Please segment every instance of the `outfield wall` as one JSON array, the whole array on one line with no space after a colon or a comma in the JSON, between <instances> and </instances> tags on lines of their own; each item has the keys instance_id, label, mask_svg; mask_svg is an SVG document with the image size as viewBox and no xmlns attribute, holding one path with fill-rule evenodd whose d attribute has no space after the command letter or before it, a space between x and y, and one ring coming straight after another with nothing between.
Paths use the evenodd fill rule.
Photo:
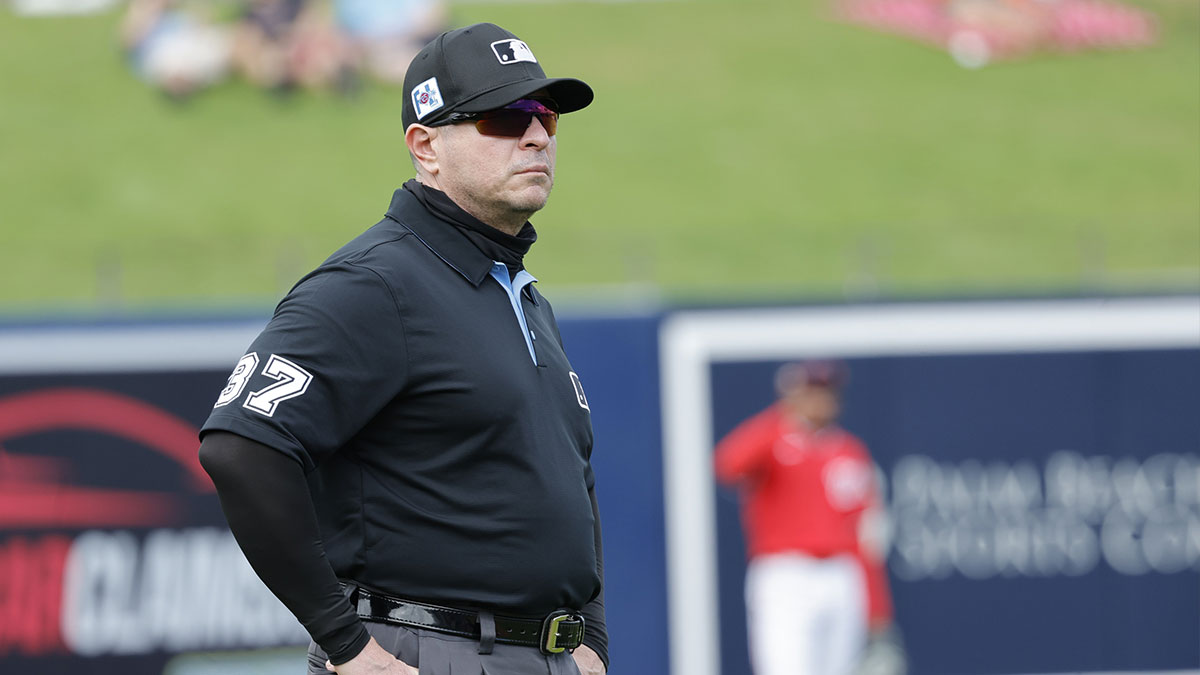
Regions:
<instances>
[{"instance_id":1,"label":"outfield wall","mask_svg":"<svg viewBox=\"0 0 1200 675\"><path fill-rule=\"evenodd\" d=\"M867 440L886 478L892 512L890 578L913 673L1021 673L1200 670L1200 297L1111 300L1058 300L681 310L639 315L563 318L562 336L589 397L597 439L595 465L604 518L613 672L631 675L748 675L741 590L743 552L735 496L713 486L709 465L712 441L771 400L771 372L782 361L809 356L843 357L852 369L844 425ZM210 484L196 462L194 434L238 357L265 320L25 324L0 324L0 662L26 673L296 673L302 665L303 632L256 580L228 535Z\"/></svg>"}]
</instances>

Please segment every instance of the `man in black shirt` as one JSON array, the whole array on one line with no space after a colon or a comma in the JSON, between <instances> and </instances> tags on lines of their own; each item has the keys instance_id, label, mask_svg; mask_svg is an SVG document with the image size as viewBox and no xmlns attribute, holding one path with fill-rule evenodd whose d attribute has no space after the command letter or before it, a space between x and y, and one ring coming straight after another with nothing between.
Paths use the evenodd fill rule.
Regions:
<instances>
[{"instance_id":1,"label":"man in black shirt","mask_svg":"<svg viewBox=\"0 0 1200 675\"><path fill-rule=\"evenodd\" d=\"M545 205L553 185L558 116L588 106L594 94L582 80L546 77L529 46L497 25L479 24L442 34L419 53L406 74L405 139L418 175L396 192L384 219L338 251L294 287L234 370L202 431L201 461L213 479L231 528L256 572L313 635L308 672L455 675L603 674L608 666L600 527L592 469L590 409L582 384L565 356L552 309L523 267L523 256L537 236L528 218Z\"/></svg>"}]
</instances>

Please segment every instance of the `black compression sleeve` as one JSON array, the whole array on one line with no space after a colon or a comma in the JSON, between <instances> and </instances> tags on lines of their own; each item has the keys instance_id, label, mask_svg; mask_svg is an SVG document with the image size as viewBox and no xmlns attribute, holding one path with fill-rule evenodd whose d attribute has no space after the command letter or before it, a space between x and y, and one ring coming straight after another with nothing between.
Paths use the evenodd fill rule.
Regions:
<instances>
[{"instance_id":1,"label":"black compression sleeve","mask_svg":"<svg viewBox=\"0 0 1200 675\"><path fill-rule=\"evenodd\" d=\"M355 657L368 643L370 636L343 593L334 572L326 558L314 507L302 467L296 460L269 447L232 433L214 431L205 435L200 450L200 461L216 486L221 505L232 532L252 567L265 584L297 618L334 664L341 664Z\"/></svg>"},{"instance_id":2,"label":"black compression sleeve","mask_svg":"<svg viewBox=\"0 0 1200 675\"><path fill-rule=\"evenodd\" d=\"M594 488L589 491L595 524L594 532L598 574L601 580L601 589L598 595L580 610L585 620L585 635L583 643L597 653L607 669L609 665L608 638L606 623L604 600L604 570L603 553L600 518L598 504Z\"/></svg>"}]
</instances>

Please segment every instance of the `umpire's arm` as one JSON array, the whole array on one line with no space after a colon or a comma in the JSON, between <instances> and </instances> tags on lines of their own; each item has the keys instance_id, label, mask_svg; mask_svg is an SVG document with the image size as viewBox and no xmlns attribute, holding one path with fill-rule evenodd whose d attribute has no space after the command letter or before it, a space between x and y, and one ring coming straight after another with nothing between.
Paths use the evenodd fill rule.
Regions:
<instances>
[{"instance_id":1,"label":"umpire's arm","mask_svg":"<svg viewBox=\"0 0 1200 675\"><path fill-rule=\"evenodd\" d=\"M583 675L589 675L594 672L606 672L609 663L608 640L604 600L604 567L602 537L599 508L594 486L588 490L594 518L594 533L598 575L601 580L601 589L596 597L582 608L581 613L585 619L585 632L583 646L591 650L597 663L587 655L584 649L577 650L576 657Z\"/></svg>"},{"instance_id":2,"label":"umpire's arm","mask_svg":"<svg viewBox=\"0 0 1200 675\"><path fill-rule=\"evenodd\" d=\"M314 508L302 466L296 459L262 444L230 432L212 431L205 434L199 452L201 464L214 481L229 526L251 566L266 585L298 619L335 664L342 664L359 654L371 638L340 588L338 580L325 555Z\"/></svg>"}]
</instances>

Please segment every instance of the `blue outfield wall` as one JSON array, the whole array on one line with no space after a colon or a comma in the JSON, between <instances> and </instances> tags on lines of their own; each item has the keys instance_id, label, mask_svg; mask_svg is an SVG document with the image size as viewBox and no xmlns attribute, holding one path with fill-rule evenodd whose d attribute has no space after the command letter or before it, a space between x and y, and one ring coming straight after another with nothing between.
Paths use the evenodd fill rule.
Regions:
<instances>
[{"instance_id":1,"label":"blue outfield wall","mask_svg":"<svg viewBox=\"0 0 1200 675\"><path fill-rule=\"evenodd\" d=\"M1200 297L1135 301L1116 314L1112 304L1005 304L998 320L990 303L698 310L627 316L567 316L560 321L563 340L588 394L597 442L593 458L604 520L608 612L614 675L749 675L741 586L745 559L735 494L711 484L711 442L771 401L772 371L785 360L814 355L844 357L852 372L843 423L867 442L884 474L891 517L890 580L912 672L921 675L1200 670ZM207 672L301 673L303 632L254 577L224 527L216 499L196 461L194 436L235 361L265 320L25 324L0 325L0 662L19 672L199 675ZM1002 341L980 327L994 320L1020 327ZM914 338L925 320L937 339Z\"/></svg>"},{"instance_id":2,"label":"blue outfield wall","mask_svg":"<svg viewBox=\"0 0 1200 675\"><path fill-rule=\"evenodd\" d=\"M667 673L666 581L657 349L658 316L620 319L564 319L559 323L564 345L585 387L592 412L596 443L593 454L605 547L606 605L613 673Z\"/></svg>"}]
</instances>

